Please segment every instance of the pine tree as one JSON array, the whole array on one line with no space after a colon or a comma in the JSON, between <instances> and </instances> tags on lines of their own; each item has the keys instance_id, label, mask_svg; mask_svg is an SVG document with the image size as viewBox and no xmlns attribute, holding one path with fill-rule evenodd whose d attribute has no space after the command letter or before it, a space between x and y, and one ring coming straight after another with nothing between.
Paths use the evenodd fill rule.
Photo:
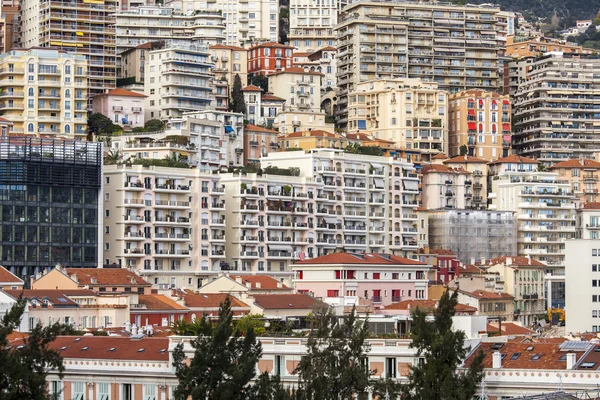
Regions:
<instances>
[{"instance_id":1,"label":"pine tree","mask_svg":"<svg viewBox=\"0 0 600 400\"><path fill-rule=\"evenodd\" d=\"M249 385L250 381L255 378L255 372L257 363L262 354L261 344L257 341L253 328L248 329L244 334L238 330L234 328L232 320L231 302L228 297L220 307L218 324L209 335L200 335L191 342L192 346L195 350L193 358L187 363L186 358L182 344L177 346L173 354L174 360L173 364L179 383L174 393L174 398L178 400L186 400L190 398L194 400L242 400L251 399L256 389Z\"/></svg>"},{"instance_id":2,"label":"pine tree","mask_svg":"<svg viewBox=\"0 0 600 400\"><path fill-rule=\"evenodd\" d=\"M19 400L23 399L46 400L51 398L47 391L46 382L47 370L56 370L61 378L64 370L63 361L58 351L48 347L54 341L58 335L63 334L66 330L65 326L57 323L47 327L43 327L39 324L34 327L22 344L16 345L9 345L8 336L16 330L20 324L27 302L21 298L0 320L0 376L0 400Z\"/></svg>"},{"instance_id":3,"label":"pine tree","mask_svg":"<svg viewBox=\"0 0 600 400\"><path fill-rule=\"evenodd\" d=\"M463 373L456 371L468 352L464 347L465 335L463 331L452 331L452 318L455 313L455 307L457 303L457 291L450 296L447 290L440 299L438 307L433 312L433 321L427 321L428 311L417 308L412 311L411 347L416 348L418 357L424 357L424 362L412 368L409 378L409 383L402 387L403 400L468 400L472 399L483 376L483 353L479 352L474 358L467 371Z\"/></svg>"},{"instance_id":4,"label":"pine tree","mask_svg":"<svg viewBox=\"0 0 600 400\"><path fill-rule=\"evenodd\" d=\"M231 98L230 111L239 113L246 114L246 106L244 98L244 95L242 91L242 83L239 74L236 74L235 76L233 85L231 93Z\"/></svg>"}]
</instances>

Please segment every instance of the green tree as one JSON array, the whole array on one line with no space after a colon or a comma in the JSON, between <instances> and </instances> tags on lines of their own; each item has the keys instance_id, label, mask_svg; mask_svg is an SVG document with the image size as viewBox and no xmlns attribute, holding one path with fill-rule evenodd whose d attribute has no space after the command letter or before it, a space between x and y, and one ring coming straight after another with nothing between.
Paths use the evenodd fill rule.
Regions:
<instances>
[{"instance_id":1,"label":"green tree","mask_svg":"<svg viewBox=\"0 0 600 400\"><path fill-rule=\"evenodd\" d=\"M157 119L151 119L147 121L146 121L144 125L145 130L149 132L152 132L161 131L165 129L165 125L161 120Z\"/></svg>"},{"instance_id":2,"label":"green tree","mask_svg":"<svg viewBox=\"0 0 600 400\"><path fill-rule=\"evenodd\" d=\"M0 366L0 400L19 400L23 399L44 400L53 398L47 391L46 384L47 370L56 370L61 378L64 370L63 361L58 350L50 349L49 345L55 340L57 336L65 332L65 326L57 323L47 327L43 327L39 324L35 326L23 343L18 346L14 345L10 346L7 338L20 324L27 302L23 299L17 301L0 321Z\"/></svg>"},{"instance_id":3,"label":"green tree","mask_svg":"<svg viewBox=\"0 0 600 400\"><path fill-rule=\"evenodd\" d=\"M371 378L375 371L368 370L367 361L367 356L370 346L367 340L369 333L367 320L357 320L354 308L341 324L329 307L324 306L315 308L312 313L311 320L313 327L307 342L307 354L302 358L294 372L299 375L299 387L296 400L337 400L357 398L365 399L377 382ZM397 395L398 387L389 380L379 382L379 385L389 383L387 392L391 396Z\"/></svg>"},{"instance_id":4,"label":"green tree","mask_svg":"<svg viewBox=\"0 0 600 400\"><path fill-rule=\"evenodd\" d=\"M104 158L104 164L107 165L112 165L119 164L122 160L122 153L117 149L111 149Z\"/></svg>"},{"instance_id":5,"label":"green tree","mask_svg":"<svg viewBox=\"0 0 600 400\"><path fill-rule=\"evenodd\" d=\"M243 92L242 91L242 82L239 74L235 74L233 85L231 92L230 111L238 113L246 114L246 106Z\"/></svg>"},{"instance_id":6,"label":"green tree","mask_svg":"<svg viewBox=\"0 0 600 400\"><path fill-rule=\"evenodd\" d=\"M88 129L90 133L97 134L106 132L106 129L113 125L112 121L107 117L100 113L94 113L89 116L88 121Z\"/></svg>"},{"instance_id":7,"label":"green tree","mask_svg":"<svg viewBox=\"0 0 600 400\"><path fill-rule=\"evenodd\" d=\"M458 303L456 290L451 296L447 290L441 297L438 307L433 312L433 321L428 321L428 311L417 308L412 311L411 347L416 348L418 356L424 359L422 363L412 367L408 383L402 387L403 400L471 400L475 394L483 376L483 367L482 363L484 355L481 351L475 356L467 371L459 373L457 369L466 356L467 351L464 346L465 332L452 330L452 318L455 314L455 307Z\"/></svg>"},{"instance_id":8,"label":"green tree","mask_svg":"<svg viewBox=\"0 0 600 400\"><path fill-rule=\"evenodd\" d=\"M228 297L220 307L218 322L210 334L197 336L191 343L194 350L194 357L187 363L182 343L176 347L173 354L173 363L179 383L174 393L174 398L178 400L186 400L190 398L194 400L242 400L251 399L257 388L248 384L255 376L256 365L262 353L261 344L257 341L252 327L242 333L239 329L234 329L231 302Z\"/></svg>"},{"instance_id":9,"label":"green tree","mask_svg":"<svg viewBox=\"0 0 600 400\"><path fill-rule=\"evenodd\" d=\"M467 155L468 154L468 150L467 146L463 144L463 145L460 146L459 151L461 156Z\"/></svg>"},{"instance_id":10,"label":"green tree","mask_svg":"<svg viewBox=\"0 0 600 400\"><path fill-rule=\"evenodd\" d=\"M267 76L260 74L254 74L256 75L252 75L250 79L250 83L255 86L259 87L264 90L263 91L267 92L268 90L268 80Z\"/></svg>"}]
</instances>

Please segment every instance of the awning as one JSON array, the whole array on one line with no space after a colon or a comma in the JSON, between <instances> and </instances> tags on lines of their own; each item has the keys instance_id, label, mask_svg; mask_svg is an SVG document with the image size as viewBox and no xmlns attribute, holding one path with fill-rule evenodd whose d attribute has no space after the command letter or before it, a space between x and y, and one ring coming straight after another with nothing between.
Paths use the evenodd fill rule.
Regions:
<instances>
[{"instance_id":1,"label":"awning","mask_svg":"<svg viewBox=\"0 0 600 400\"><path fill-rule=\"evenodd\" d=\"M506 142L511 142L511 135L503 135L503 141Z\"/></svg>"},{"instance_id":2,"label":"awning","mask_svg":"<svg viewBox=\"0 0 600 400\"><path fill-rule=\"evenodd\" d=\"M475 115L475 110L473 109L469 109L468 111L468 115Z\"/></svg>"},{"instance_id":3,"label":"awning","mask_svg":"<svg viewBox=\"0 0 600 400\"><path fill-rule=\"evenodd\" d=\"M418 190L418 181L410 180L403 180L403 185L405 190L419 191Z\"/></svg>"},{"instance_id":4,"label":"awning","mask_svg":"<svg viewBox=\"0 0 600 400\"><path fill-rule=\"evenodd\" d=\"M476 124L473 122L469 122L468 125L468 129L471 130L476 130Z\"/></svg>"},{"instance_id":5,"label":"awning","mask_svg":"<svg viewBox=\"0 0 600 400\"><path fill-rule=\"evenodd\" d=\"M281 251L292 252L293 250L293 249L291 245L268 245L270 251Z\"/></svg>"},{"instance_id":6,"label":"awning","mask_svg":"<svg viewBox=\"0 0 600 400\"><path fill-rule=\"evenodd\" d=\"M482 106L483 106L484 102L482 99L479 99L479 105Z\"/></svg>"},{"instance_id":7,"label":"awning","mask_svg":"<svg viewBox=\"0 0 600 400\"><path fill-rule=\"evenodd\" d=\"M495 132L497 130L497 126L496 124L492 124L491 127L492 127L492 131Z\"/></svg>"},{"instance_id":8,"label":"awning","mask_svg":"<svg viewBox=\"0 0 600 400\"><path fill-rule=\"evenodd\" d=\"M376 169L380 169L382 168L380 164L374 163L370 163L372 167Z\"/></svg>"},{"instance_id":9,"label":"awning","mask_svg":"<svg viewBox=\"0 0 600 400\"><path fill-rule=\"evenodd\" d=\"M375 188L378 188L383 189L384 187L384 180L381 178L374 178L374 182Z\"/></svg>"},{"instance_id":10,"label":"awning","mask_svg":"<svg viewBox=\"0 0 600 400\"><path fill-rule=\"evenodd\" d=\"M510 100L503 100L503 104L508 104L506 105L510 104L509 101Z\"/></svg>"},{"instance_id":11,"label":"awning","mask_svg":"<svg viewBox=\"0 0 600 400\"><path fill-rule=\"evenodd\" d=\"M225 125L225 132L229 133L230 132L235 132L235 130L233 129L234 128L228 125Z\"/></svg>"},{"instance_id":12,"label":"awning","mask_svg":"<svg viewBox=\"0 0 600 400\"><path fill-rule=\"evenodd\" d=\"M497 105L497 101L496 100L492 100L492 104L495 105Z\"/></svg>"},{"instance_id":13,"label":"awning","mask_svg":"<svg viewBox=\"0 0 600 400\"><path fill-rule=\"evenodd\" d=\"M483 130L483 124L480 123L479 126L479 131L482 132Z\"/></svg>"},{"instance_id":14,"label":"awning","mask_svg":"<svg viewBox=\"0 0 600 400\"><path fill-rule=\"evenodd\" d=\"M510 130L510 124L506 123L503 123L502 125L504 130Z\"/></svg>"}]
</instances>

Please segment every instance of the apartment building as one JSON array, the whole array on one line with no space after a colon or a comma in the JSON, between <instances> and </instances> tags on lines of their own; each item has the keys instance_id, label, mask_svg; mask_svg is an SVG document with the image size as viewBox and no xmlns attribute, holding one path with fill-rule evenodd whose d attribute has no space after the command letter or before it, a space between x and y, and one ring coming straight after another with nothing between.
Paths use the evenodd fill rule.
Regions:
<instances>
[{"instance_id":1,"label":"apartment building","mask_svg":"<svg viewBox=\"0 0 600 400\"><path fill-rule=\"evenodd\" d=\"M341 9L345 1L338 1L316 2L308 0L291 0L289 3L289 29L288 40L299 52L313 52L321 48L328 46L335 46L335 42L336 38L334 29L338 22L338 13Z\"/></svg>"},{"instance_id":2,"label":"apartment building","mask_svg":"<svg viewBox=\"0 0 600 400\"><path fill-rule=\"evenodd\" d=\"M476 260L484 260L510 254L515 254L517 250L517 219L513 211L461 210L448 209L450 210L440 210L420 211L419 215L423 215L419 227L424 226L428 229L428 243L431 248L451 249L462 263L472 263Z\"/></svg>"},{"instance_id":3,"label":"apartment building","mask_svg":"<svg viewBox=\"0 0 600 400\"><path fill-rule=\"evenodd\" d=\"M571 190L569 183L559 179L558 174L551 172L543 172L537 171L539 162L535 160L513 155L490 163L489 173L491 184L489 188L490 209L512 211L516 212L518 220L518 246L517 255L522 256L528 256L547 265L548 272L564 275L565 242L575 237L575 206L576 198Z\"/></svg>"},{"instance_id":4,"label":"apartment building","mask_svg":"<svg viewBox=\"0 0 600 400\"><path fill-rule=\"evenodd\" d=\"M323 77L321 89L322 94L326 94L328 91L335 90L336 86L337 63L336 56L337 51L335 47L327 46L313 52L293 52L293 66L309 71L323 73Z\"/></svg>"},{"instance_id":5,"label":"apartment building","mask_svg":"<svg viewBox=\"0 0 600 400\"><path fill-rule=\"evenodd\" d=\"M286 100L280 97L274 95L270 92L263 93L263 89L253 85L249 85L242 89L246 106L246 119L252 124L258 124L268 126L273 126L277 116L283 111Z\"/></svg>"},{"instance_id":6,"label":"apartment building","mask_svg":"<svg viewBox=\"0 0 600 400\"><path fill-rule=\"evenodd\" d=\"M94 96L92 100L92 111L95 113L100 113L111 119L114 123L122 126L126 129L130 129L138 127L144 127L144 103L145 95L119 88L117 88L98 95Z\"/></svg>"},{"instance_id":7,"label":"apartment building","mask_svg":"<svg viewBox=\"0 0 600 400\"><path fill-rule=\"evenodd\" d=\"M205 123L219 124L223 126L223 130L219 132L221 136L221 140L217 142L211 142L212 150L216 149L215 145L218 145L220 154L218 158L221 166L230 167L238 167L243 166L244 140L244 115L240 113L229 112L216 110L206 110L187 114L187 118L196 118L196 127L191 128L192 131L201 132L201 140L206 134L201 125ZM200 145L207 142L200 141Z\"/></svg>"},{"instance_id":8,"label":"apartment building","mask_svg":"<svg viewBox=\"0 0 600 400\"><path fill-rule=\"evenodd\" d=\"M478 310L478 314L502 319L502 323L514 320L515 315L514 296L507 293L499 292L494 292L483 290L476 290L472 291L456 289L458 293L458 300L460 304L465 304L474 307Z\"/></svg>"},{"instance_id":9,"label":"apartment building","mask_svg":"<svg viewBox=\"0 0 600 400\"><path fill-rule=\"evenodd\" d=\"M248 50L242 47L219 44L208 47L211 53L211 59L214 64L213 71L217 77L225 77L229 85L233 86L234 80L236 75L239 75L243 86L247 85Z\"/></svg>"},{"instance_id":10,"label":"apartment building","mask_svg":"<svg viewBox=\"0 0 600 400\"><path fill-rule=\"evenodd\" d=\"M153 42L148 42L126 50L119 54L121 62L118 71L118 76L121 78L128 78L133 79L135 83L143 84L145 79L145 68L148 52L159 43L154 44Z\"/></svg>"},{"instance_id":11,"label":"apartment building","mask_svg":"<svg viewBox=\"0 0 600 400\"><path fill-rule=\"evenodd\" d=\"M333 132L335 130L335 126L333 122L328 122L328 118L325 113L306 110L289 110L285 109L274 119L273 127L279 131L283 136L293 132L316 130L321 130L329 132Z\"/></svg>"},{"instance_id":12,"label":"apartment building","mask_svg":"<svg viewBox=\"0 0 600 400\"><path fill-rule=\"evenodd\" d=\"M576 43L566 41L542 36L531 37L513 36L508 36L506 43L506 56L519 59L531 57L538 57L550 52L557 52L581 54L593 54L593 50L584 48Z\"/></svg>"},{"instance_id":13,"label":"apartment building","mask_svg":"<svg viewBox=\"0 0 600 400\"><path fill-rule=\"evenodd\" d=\"M0 244L0 261L5 268L15 275L27 281L28 277L44 270L53 268L58 264L71 267L97 267L102 255L99 238L102 227L102 179L101 175L103 151L101 143L31 137L9 137L0 140L0 164L2 168L0 183L5 189L0 204L4 213L0 226L3 235ZM16 168L28 173L15 173Z\"/></svg>"},{"instance_id":14,"label":"apartment building","mask_svg":"<svg viewBox=\"0 0 600 400\"><path fill-rule=\"evenodd\" d=\"M449 95L449 125L448 129L449 153L450 157L461 155L461 149L466 148L469 156L478 157L489 161L508 156L510 152L511 142L511 106L509 96L493 92L477 90L468 90Z\"/></svg>"},{"instance_id":15,"label":"apartment building","mask_svg":"<svg viewBox=\"0 0 600 400\"><path fill-rule=\"evenodd\" d=\"M321 93L323 74L319 72L308 71L298 67L283 68L268 75L268 79L270 91L276 96L284 99L287 111L297 110L302 111L317 112L321 112Z\"/></svg>"},{"instance_id":16,"label":"apartment building","mask_svg":"<svg viewBox=\"0 0 600 400\"><path fill-rule=\"evenodd\" d=\"M600 167L600 162L588 159L572 159L559 162L548 167L549 171L557 173L561 179L563 179L570 184L570 189L581 203L592 203L600 200L599 193L600 186L598 182Z\"/></svg>"},{"instance_id":17,"label":"apartment building","mask_svg":"<svg viewBox=\"0 0 600 400\"><path fill-rule=\"evenodd\" d=\"M544 320L547 314L547 309L545 303L545 285L544 280L546 265L529 257L508 256L504 256L485 261L485 265L477 265L481 268L484 268L486 272L493 273L497 273L499 278L504 284L504 292L509 294L514 297L515 305L515 317L523 326L531 326L541 319Z\"/></svg>"},{"instance_id":18,"label":"apartment building","mask_svg":"<svg viewBox=\"0 0 600 400\"><path fill-rule=\"evenodd\" d=\"M488 199L488 184L487 180L488 172L488 161L478 158L466 155L462 156L458 156L448 159L443 160L442 163L447 166L454 168L459 168L472 174L469 179L464 183L472 188L471 208L480 209L484 209L487 207Z\"/></svg>"},{"instance_id":19,"label":"apartment building","mask_svg":"<svg viewBox=\"0 0 600 400\"><path fill-rule=\"evenodd\" d=\"M427 300L428 292L428 282L427 277L431 266L415 260L382 253L366 253L362 254L340 253L335 253L307 260L297 261L292 267L295 274L294 279L294 286L298 292L310 294L333 306L368 305L379 308L403 301L410 300Z\"/></svg>"},{"instance_id":20,"label":"apartment building","mask_svg":"<svg viewBox=\"0 0 600 400\"><path fill-rule=\"evenodd\" d=\"M313 129L315 130L305 131L293 132L280 136L277 138L279 145L281 151L287 151L291 149L299 149L305 151L309 151L313 149L325 148L334 149L344 149L352 142L346 137L338 133L332 132L328 132L323 130Z\"/></svg>"},{"instance_id":21,"label":"apartment building","mask_svg":"<svg viewBox=\"0 0 600 400\"><path fill-rule=\"evenodd\" d=\"M600 106L600 99L595 94L600 87L600 57L558 53L542 57L531 63L528 79L520 85L515 95L513 119L513 147L517 153L529 157L535 157L546 166L570 158L595 158L598 138L595 132L600 124L600 117L593 111Z\"/></svg>"},{"instance_id":22,"label":"apartment building","mask_svg":"<svg viewBox=\"0 0 600 400\"><path fill-rule=\"evenodd\" d=\"M280 69L292 67L292 55L293 47L275 42L264 42L266 43L253 44L248 50L248 62L247 73L253 75L268 75Z\"/></svg>"},{"instance_id":23,"label":"apartment building","mask_svg":"<svg viewBox=\"0 0 600 400\"><path fill-rule=\"evenodd\" d=\"M357 82L354 90L349 91L348 100L348 128L350 132L359 131L375 137L393 141L398 147L410 149L418 149L424 152L439 153L448 151L448 124L447 120L448 104L448 97L447 93L438 89L438 84L431 82L425 82L420 79L375 79L362 82Z\"/></svg>"},{"instance_id":24,"label":"apartment building","mask_svg":"<svg viewBox=\"0 0 600 400\"><path fill-rule=\"evenodd\" d=\"M1 7L0 24L0 55L9 52L12 48L17 47L16 45L19 38L18 34L19 16L19 10L18 6L8 6L3 4Z\"/></svg>"},{"instance_id":25,"label":"apartment building","mask_svg":"<svg viewBox=\"0 0 600 400\"><path fill-rule=\"evenodd\" d=\"M164 40L171 40L186 41L190 44L196 41L201 41L209 45L221 44L224 39L225 24L223 15L217 10L190 11L185 13L170 6L149 5L147 6L134 7L128 10L120 10L116 12L113 22L115 26L112 31L116 33L116 52L119 54L146 43Z\"/></svg>"},{"instance_id":26,"label":"apartment building","mask_svg":"<svg viewBox=\"0 0 600 400\"><path fill-rule=\"evenodd\" d=\"M71 79L76 83L85 88L84 82L87 78L88 93L90 97L115 87L117 73L115 39L115 13L117 4L117 0L106 0L101 2L93 3L86 0L64 0L41 2L37 0L27 0L20 3L21 44L24 48L41 47L50 47L54 49L86 56L88 63L87 71L82 67L82 74Z\"/></svg>"},{"instance_id":27,"label":"apartment building","mask_svg":"<svg viewBox=\"0 0 600 400\"><path fill-rule=\"evenodd\" d=\"M273 130L249 124L245 126L244 143L244 158L243 165L245 166L252 163L260 166L260 158L267 155L270 152L279 150L279 146L277 138L279 132Z\"/></svg>"},{"instance_id":28,"label":"apartment building","mask_svg":"<svg viewBox=\"0 0 600 400\"><path fill-rule=\"evenodd\" d=\"M205 110L217 105L213 86L214 76L208 47L202 44L189 44L185 42L172 41L166 43L163 48L150 51L146 69L146 77L144 86L145 102L145 119L157 118L166 121L172 118L182 117L183 112Z\"/></svg>"},{"instance_id":29,"label":"apartment building","mask_svg":"<svg viewBox=\"0 0 600 400\"><path fill-rule=\"evenodd\" d=\"M219 274L222 268L227 269L225 259L225 214L224 191L216 175L203 173L197 169L114 165L108 165L104 171L105 191L104 214L104 263L115 263L146 278L150 282L157 286L197 289L211 276Z\"/></svg>"},{"instance_id":30,"label":"apartment building","mask_svg":"<svg viewBox=\"0 0 600 400\"><path fill-rule=\"evenodd\" d=\"M58 136L73 139L84 139L87 134L87 114L88 82L86 78L88 71L88 63L84 56L48 49L31 49L29 50L15 50L0 56L0 66L2 74L0 78L0 116L13 123L10 133L19 134Z\"/></svg>"},{"instance_id":31,"label":"apartment building","mask_svg":"<svg viewBox=\"0 0 600 400\"><path fill-rule=\"evenodd\" d=\"M596 202L582 204L582 207L577 209L577 230L576 239L600 239L600 219L597 218L600 216L600 203Z\"/></svg>"},{"instance_id":32,"label":"apartment building","mask_svg":"<svg viewBox=\"0 0 600 400\"><path fill-rule=\"evenodd\" d=\"M497 62L501 49L499 37L508 28L498 19L499 8L492 5L461 5L403 1L381 2L362 0L346 6L336 28L337 35L339 100L335 116L343 126L347 123L345 115L351 104L349 97L360 82L379 79L410 78L420 78L424 81L437 83L440 89L452 92L469 89L481 89L494 90L500 85Z\"/></svg>"},{"instance_id":33,"label":"apartment building","mask_svg":"<svg viewBox=\"0 0 600 400\"><path fill-rule=\"evenodd\" d=\"M433 164L422 167L422 206L428 209L471 209L474 205L472 202L473 197L471 173L459 167L453 168L445 165Z\"/></svg>"}]
</instances>

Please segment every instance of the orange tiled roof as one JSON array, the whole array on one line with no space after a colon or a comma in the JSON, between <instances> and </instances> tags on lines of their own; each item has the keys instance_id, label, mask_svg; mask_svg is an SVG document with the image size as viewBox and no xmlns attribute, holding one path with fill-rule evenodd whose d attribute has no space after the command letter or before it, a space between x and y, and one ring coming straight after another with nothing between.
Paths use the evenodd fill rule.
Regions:
<instances>
[{"instance_id":1,"label":"orange tiled roof","mask_svg":"<svg viewBox=\"0 0 600 400\"><path fill-rule=\"evenodd\" d=\"M267 47L272 48L278 48L295 49L293 48L295 47L282 44L275 42L265 42L263 43L255 44L250 47L250 50L258 48L263 48Z\"/></svg>"},{"instance_id":2,"label":"orange tiled roof","mask_svg":"<svg viewBox=\"0 0 600 400\"><path fill-rule=\"evenodd\" d=\"M146 95L139 93L120 88L114 88L116 89L112 89L107 92L96 95L99 96L117 96L136 97L147 97Z\"/></svg>"},{"instance_id":3,"label":"orange tiled roof","mask_svg":"<svg viewBox=\"0 0 600 400\"><path fill-rule=\"evenodd\" d=\"M460 266L459 272L461 275L466 274L482 274L483 270L482 269L471 264L464 264Z\"/></svg>"},{"instance_id":4,"label":"orange tiled roof","mask_svg":"<svg viewBox=\"0 0 600 400\"><path fill-rule=\"evenodd\" d=\"M322 130L315 129L310 131L303 132L297 131L299 132L292 132L285 136L282 137L286 138L290 138L313 137L336 137L343 138L341 135L334 133L329 132Z\"/></svg>"},{"instance_id":5,"label":"orange tiled roof","mask_svg":"<svg viewBox=\"0 0 600 400\"><path fill-rule=\"evenodd\" d=\"M476 265L484 266L488 266L502 264L506 264L508 258L511 258L511 266L531 266L546 267L546 264L536 260L527 257L521 256L502 256L491 259L487 260L484 264L480 263L476 263Z\"/></svg>"},{"instance_id":6,"label":"orange tiled roof","mask_svg":"<svg viewBox=\"0 0 600 400\"><path fill-rule=\"evenodd\" d=\"M263 90L263 89L254 85L249 85L241 89L242 91L253 92L262 92Z\"/></svg>"},{"instance_id":7,"label":"orange tiled roof","mask_svg":"<svg viewBox=\"0 0 600 400\"><path fill-rule=\"evenodd\" d=\"M70 276L72 275L76 275L80 286L87 285L115 285L138 286L151 286L151 284L135 274L123 268L66 268L65 273ZM93 284L92 282L92 278L96 279L97 283Z\"/></svg>"},{"instance_id":8,"label":"orange tiled roof","mask_svg":"<svg viewBox=\"0 0 600 400\"><path fill-rule=\"evenodd\" d=\"M469 175L472 173L461 168L463 167L453 168L445 165L437 164L432 164L422 167L422 174L431 173L441 173L460 174L464 174Z\"/></svg>"},{"instance_id":9,"label":"orange tiled roof","mask_svg":"<svg viewBox=\"0 0 600 400\"><path fill-rule=\"evenodd\" d=\"M278 101L285 102L285 99L284 99L280 97L276 96L269 92L265 93L264 92L261 96L261 100L263 101L267 100L274 101Z\"/></svg>"},{"instance_id":10,"label":"orange tiled roof","mask_svg":"<svg viewBox=\"0 0 600 400\"><path fill-rule=\"evenodd\" d=\"M429 254L442 255L455 255L455 254L452 250L448 249L430 249Z\"/></svg>"},{"instance_id":11,"label":"orange tiled roof","mask_svg":"<svg viewBox=\"0 0 600 400\"><path fill-rule=\"evenodd\" d=\"M184 295L185 305L191 308L219 308L220 306L225 300L228 296L230 299L232 308L248 308L248 305L229 295L224 293L207 294L191 293L188 292Z\"/></svg>"},{"instance_id":12,"label":"orange tiled roof","mask_svg":"<svg viewBox=\"0 0 600 400\"><path fill-rule=\"evenodd\" d=\"M572 159L560 162L559 162L549 167L549 169L562 168L593 168L600 169L600 163L594 160L586 159Z\"/></svg>"},{"instance_id":13,"label":"orange tiled roof","mask_svg":"<svg viewBox=\"0 0 600 400\"><path fill-rule=\"evenodd\" d=\"M5 284L9 283L12 284L23 285L24 281L13 274L6 269L4 267L0 266L0 284Z\"/></svg>"},{"instance_id":14,"label":"orange tiled roof","mask_svg":"<svg viewBox=\"0 0 600 400\"><path fill-rule=\"evenodd\" d=\"M538 164L540 163L536 160L529 158L517 155L509 155L509 156L498 159L494 161L488 163L488 165L494 165L504 163L531 164Z\"/></svg>"},{"instance_id":15,"label":"orange tiled roof","mask_svg":"<svg viewBox=\"0 0 600 400\"><path fill-rule=\"evenodd\" d=\"M104 336L84 336L80 337L70 336L60 336L48 345L53 349L59 350L61 355L64 359L75 358L94 359L156 361L169 362L169 338L145 338L133 340L128 337Z\"/></svg>"},{"instance_id":16,"label":"orange tiled roof","mask_svg":"<svg viewBox=\"0 0 600 400\"><path fill-rule=\"evenodd\" d=\"M184 311L188 309L166 296L157 294L153 294L149 295L139 295L139 304L145 305L147 310L175 310Z\"/></svg>"},{"instance_id":17,"label":"orange tiled roof","mask_svg":"<svg viewBox=\"0 0 600 400\"><path fill-rule=\"evenodd\" d=\"M436 308L439 301L430 299L428 300L406 300L388 305L389 306L384 307L385 310L410 310L416 308L420 308L424 310L432 310ZM467 305L458 303L455 309L456 312L465 313L473 313L477 312L477 308Z\"/></svg>"},{"instance_id":18,"label":"orange tiled roof","mask_svg":"<svg viewBox=\"0 0 600 400\"><path fill-rule=\"evenodd\" d=\"M313 53L310 52L293 52L292 57L306 57Z\"/></svg>"},{"instance_id":19,"label":"orange tiled roof","mask_svg":"<svg viewBox=\"0 0 600 400\"><path fill-rule=\"evenodd\" d=\"M559 343L536 343L516 341L509 341L503 344L497 351L501 353L506 355L502 361L502 368L509 369L538 370L543 370L566 369L566 360L559 360L566 352L560 350L560 344L566 340L562 339ZM466 367L470 366L473 357L481 350L484 354L483 364L484 368L492 368L493 364L493 354L496 350L491 349L495 343L487 342L482 342L465 362ZM534 355L539 355L539 359L534 360Z\"/></svg>"},{"instance_id":20,"label":"orange tiled roof","mask_svg":"<svg viewBox=\"0 0 600 400\"><path fill-rule=\"evenodd\" d=\"M260 132L267 133L273 133L278 134L279 132L275 130L269 129L263 127L257 126L250 124L249 124L244 127L245 132L246 131Z\"/></svg>"},{"instance_id":21,"label":"orange tiled roof","mask_svg":"<svg viewBox=\"0 0 600 400\"><path fill-rule=\"evenodd\" d=\"M259 295L253 295L254 301L256 305L263 309L310 309L322 302L306 294L263 294Z\"/></svg>"},{"instance_id":22,"label":"orange tiled roof","mask_svg":"<svg viewBox=\"0 0 600 400\"><path fill-rule=\"evenodd\" d=\"M453 163L463 164L464 163L474 163L487 164L488 162L489 161L483 159L466 155L462 156L458 156L448 159L444 162L444 164Z\"/></svg>"},{"instance_id":23,"label":"orange tiled roof","mask_svg":"<svg viewBox=\"0 0 600 400\"><path fill-rule=\"evenodd\" d=\"M258 290L262 289L271 290L289 290L290 288L284 285L279 287L280 282L270 276L264 275L241 275L243 276L230 275L230 279L236 280L238 277L241 278L243 284L249 283L251 285L250 290ZM260 287L257 286L259 283Z\"/></svg>"},{"instance_id":24,"label":"orange tiled roof","mask_svg":"<svg viewBox=\"0 0 600 400\"><path fill-rule=\"evenodd\" d=\"M322 264L326 265L339 264L359 265L364 264L387 265L427 265L419 261L405 258L399 256L386 254L384 258L381 253L367 253L363 254L345 253L339 252L341 253L333 253L314 258L296 262L296 264Z\"/></svg>"},{"instance_id":25,"label":"orange tiled roof","mask_svg":"<svg viewBox=\"0 0 600 400\"><path fill-rule=\"evenodd\" d=\"M52 303L53 307L60 307L64 306L69 307L78 307L78 303L72 300L69 296L82 296L95 297L97 296L94 291L86 289L73 289L69 290L51 289L30 289L26 290L4 290L8 295L16 299L20 298L31 299L37 299L39 300L46 299Z\"/></svg>"},{"instance_id":26,"label":"orange tiled roof","mask_svg":"<svg viewBox=\"0 0 600 400\"><path fill-rule=\"evenodd\" d=\"M521 336L526 335L528 336L537 334L536 332L527 328L511 322L502 322L501 327L501 334L505 335L516 336ZM493 332L497 332L499 331L497 322L487 323L487 333Z\"/></svg>"},{"instance_id":27,"label":"orange tiled roof","mask_svg":"<svg viewBox=\"0 0 600 400\"><path fill-rule=\"evenodd\" d=\"M591 209L597 210L595 209L600 209L600 202L588 202L590 203L586 203L583 205L583 209L588 209L593 210Z\"/></svg>"},{"instance_id":28,"label":"orange tiled roof","mask_svg":"<svg viewBox=\"0 0 600 400\"><path fill-rule=\"evenodd\" d=\"M440 153L430 158L433 160L445 160L450 158L446 155L447 154L442 153Z\"/></svg>"},{"instance_id":29,"label":"orange tiled roof","mask_svg":"<svg viewBox=\"0 0 600 400\"><path fill-rule=\"evenodd\" d=\"M459 290L459 292L469 295L476 298L494 300L492 299L503 300L513 300L514 297L506 293L500 293L478 290L470 292Z\"/></svg>"}]
</instances>

